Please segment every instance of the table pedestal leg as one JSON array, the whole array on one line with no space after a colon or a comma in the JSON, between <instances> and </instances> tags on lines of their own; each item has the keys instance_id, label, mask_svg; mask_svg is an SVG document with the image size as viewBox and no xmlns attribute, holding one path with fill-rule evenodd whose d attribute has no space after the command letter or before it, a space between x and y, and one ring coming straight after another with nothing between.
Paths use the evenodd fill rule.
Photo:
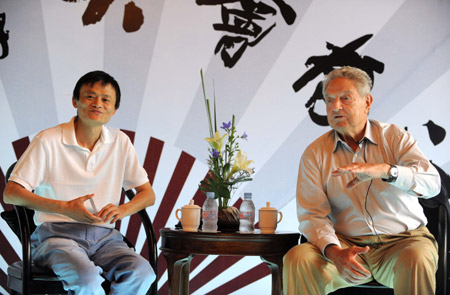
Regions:
<instances>
[{"instance_id":1,"label":"table pedestal leg","mask_svg":"<svg viewBox=\"0 0 450 295\"><path fill-rule=\"evenodd\" d=\"M167 262L168 277L169 293L171 295L189 295L189 281L190 263L194 255L181 254L177 254L173 253L163 252L163 254Z\"/></svg>"},{"instance_id":2,"label":"table pedestal leg","mask_svg":"<svg viewBox=\"0 0 450 295\"><path fill-rule=\"evenodd\" d=\"M267 264L271 271L272 275L272 295L283 295L282 272L283 264L283 260L282 256L261 256L261 259Z\"/></svg>"}]
</instances>

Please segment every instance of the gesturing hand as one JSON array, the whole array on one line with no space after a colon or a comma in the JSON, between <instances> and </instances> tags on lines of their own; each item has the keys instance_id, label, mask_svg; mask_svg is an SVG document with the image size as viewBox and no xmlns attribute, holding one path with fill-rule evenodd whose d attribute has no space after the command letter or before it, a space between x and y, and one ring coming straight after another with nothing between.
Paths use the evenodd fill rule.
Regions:
<instances>
[{"instance_id":1,"label":"gesturing hand","mask_svg":"<svg viewBox=\"0 0 450 295\"><path fill-rule=\"evenodd\" d=\"M126 215L124 211L125 210L122 210L120 206L118 207L112 204L108 204L99 211L97 215L106 223L109 219L111 224L125 217Z\"/></svg>"},{"instance_id":2,"label":"gesturing hand","mask_svg":"<svg viewBox=\"0 0 450 295\"><path fill-rule=\"evenodd\" d=\"M326 248L325 253L328 258L334 263L338 271L344 280L352 284L360 284L364 282L371 277L371 272L366 269L355 259L356 255L366 253L369 249L369 247L361 247L353 246L346 249L342 249L336 245L331 245Z\"/></svg>"},{"instance_id":3,"label":"gesturing hand","mask_svg":"<svg viewBox=\"0 0 450 295\"><path fill-rule=\"evenodd\" d=\"M355 174L355 178L348 183L346 187L351 188L363 182L368 181L372 179L379 178L388 178L388 173L390 169L390 165L384 163L380 164L364 163L354 163L338 168L332 172L332 176L335 177L343 175L349 173Z\"/></svg>"},{"instance_id":4,"label":"gesturing hand","mask_svg":"<svg viewBox=\"0 0 450 295\"><path fill-rule=\"evenodd\" d=\"M90 223L101 222L101 218L98 217L88 211L84 205L84 202L92 198L95 194L90 194L72 200L65 203L66 205L63 210L62 214L63 214L75 220L81 222Z\"/></svg>"}]
</instances>

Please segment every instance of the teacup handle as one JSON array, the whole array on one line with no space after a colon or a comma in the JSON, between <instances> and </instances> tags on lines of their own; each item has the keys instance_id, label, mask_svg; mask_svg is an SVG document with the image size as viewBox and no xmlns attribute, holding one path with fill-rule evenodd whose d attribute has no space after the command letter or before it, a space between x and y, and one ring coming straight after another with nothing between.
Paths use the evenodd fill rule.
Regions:
<instances>
[{"instance_id":1,"label":"teacup handle","mask_svg":"<svg viewBox=\"0 0 450 295\"><path fill-rule=\"evenodd\" d=\"M283 217L283 215L281 211L278 211L279 215L279 221L278 219L277 223L280 223Z\"/></svg>"},{"instance_id":2,"label":"teacup handle","mask_svg":"<svg viewBox=\"0 0 450 295\"><path fill-rule=\"evenodd\" d=\"M182 222L182 221L178 215L178 212L182 210L181 209L177 209L175 214L177 219L181 222Z\"/></svg>"}]
</instances>

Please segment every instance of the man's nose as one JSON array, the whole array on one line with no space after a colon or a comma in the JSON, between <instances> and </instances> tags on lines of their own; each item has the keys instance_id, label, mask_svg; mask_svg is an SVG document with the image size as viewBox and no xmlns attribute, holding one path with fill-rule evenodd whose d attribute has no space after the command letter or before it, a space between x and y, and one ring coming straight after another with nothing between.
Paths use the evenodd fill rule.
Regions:
<instances>
[{"instance_id":1,"label":"man's nose","mask_svg":"<svg viewBox=\"0 0 450 295\"><path fill-rule=\"evenodd\" d=\"M101 106L101 97L97 97L93 100L92 105L92 106L96 108L100 108Z\"/></svg>"},{"instance_id":2,"label":"man's nose","mask_svg":"<svg viewBox=\"0 0 450 295\"><path fill-rule=\"evenodd\" d=\"M330 103L330 107L332 111L338 111L342 109L342 104L339 98L337 98L333 100Z\"/></svg>"}]
</instances>

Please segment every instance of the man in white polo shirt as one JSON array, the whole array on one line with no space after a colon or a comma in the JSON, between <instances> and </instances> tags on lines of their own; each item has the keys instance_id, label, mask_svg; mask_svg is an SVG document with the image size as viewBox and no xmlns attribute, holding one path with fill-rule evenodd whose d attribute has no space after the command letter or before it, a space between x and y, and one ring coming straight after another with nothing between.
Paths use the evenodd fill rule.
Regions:
<instances>
[{"instance_id":1,"label":"man in white polo shirt","mask_svg":"<svg viewBox=\"0 0 450 295\"><path fill-rule=\"evenodd\" d=\"M78 113L71 121L43 131L38 134L15 166L4 192L4 202L22 206L35 210L35 221L37 228L31 237L34 264L51 268L62 280L65 288L71 294L101 295L106 294L101 285L105 278L112 282L110 294L145 294L156 277L148 261L128 247L123 241L122 235L114 228L115 222L154 204L155 195L144 169L139 163L136 152L128 136L119 130L105 126L120 106L120 88L115 79L103 71L92 71L81 77L74 88L72 102ZM136 196L129 202L119 205L122 186L125 190L136 188Z\"/></svg>"}]
</instances>

